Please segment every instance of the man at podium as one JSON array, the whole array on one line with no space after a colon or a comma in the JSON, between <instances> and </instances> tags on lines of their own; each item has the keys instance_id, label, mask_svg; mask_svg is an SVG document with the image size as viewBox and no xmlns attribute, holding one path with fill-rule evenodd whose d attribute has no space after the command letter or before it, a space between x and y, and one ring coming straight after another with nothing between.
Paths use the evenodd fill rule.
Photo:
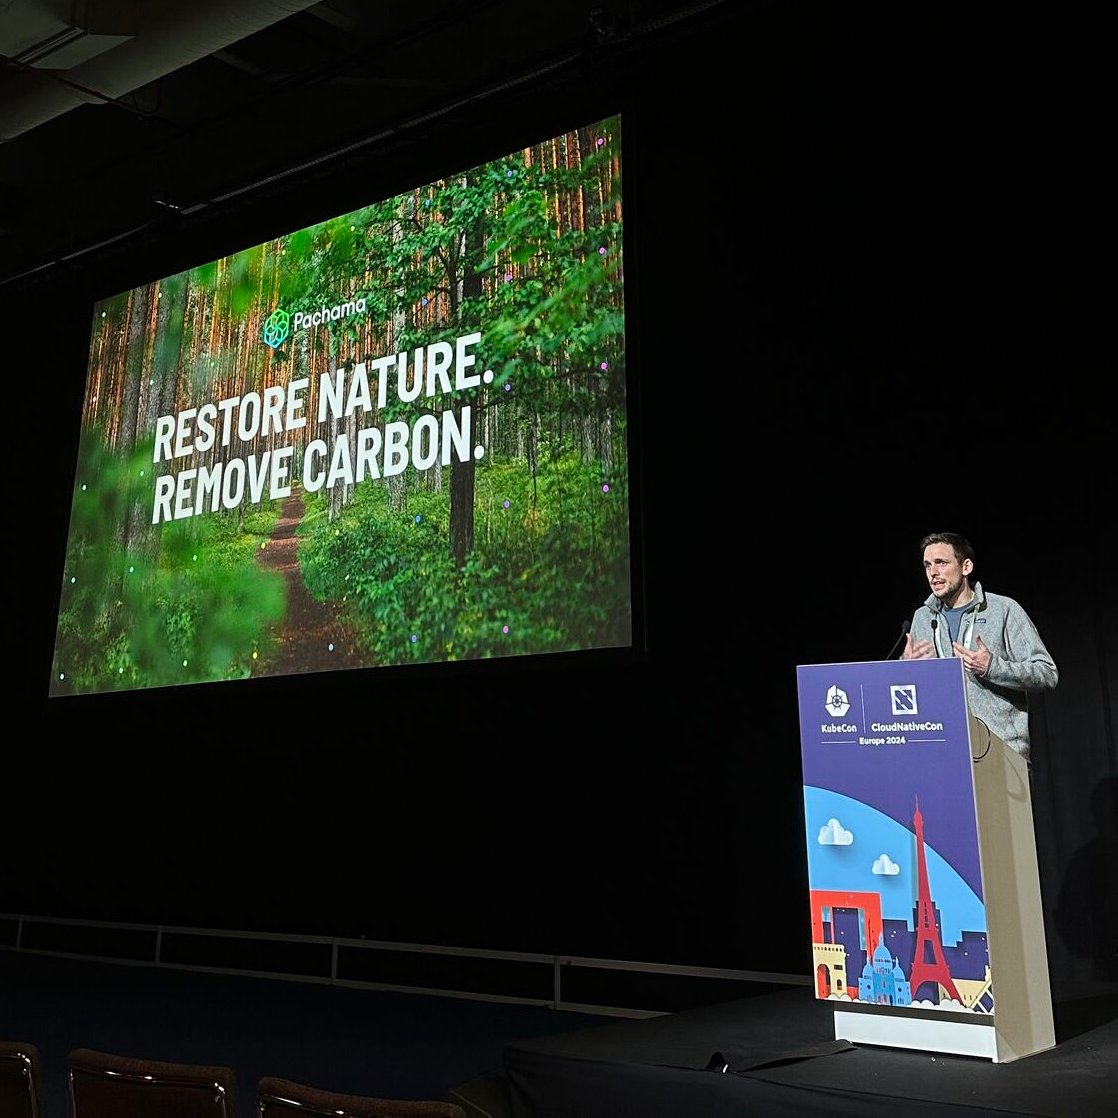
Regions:
<instances>
[{"instance_id":1,"label":"man at podium","mask_svg":"<svg viewBox=\"0 0 1118 1118\"><path fill-rule=\"evenodd\" d=\"M971 713L985 724L989 730L1027 760L1030 750L1029 693L1054 690L1058 681L1058 670L1031 618L1015 599L985 591L979 581L970 579L975 568L975 552L967 539L955 532L927 534L920 543L924 569L932 593L914 613L900 658L917 659L957 656L963 661L968 703Z\"/></svg>"}]
</instances>

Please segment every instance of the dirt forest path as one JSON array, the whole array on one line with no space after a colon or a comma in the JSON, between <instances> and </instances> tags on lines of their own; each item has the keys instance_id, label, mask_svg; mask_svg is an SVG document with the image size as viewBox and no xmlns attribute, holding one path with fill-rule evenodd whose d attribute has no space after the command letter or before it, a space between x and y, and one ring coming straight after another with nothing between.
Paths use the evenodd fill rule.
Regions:
<instances>
[{"instance_id":1,"label":"dirt forest path","mask_svg":"<svg viewBox=\"0 0 1118 1118\"><path fill-rule=\"evenodd\" d=\"M263 569L280 573L285 579L286 609L284 617L269 627L269 635L275 639L275 645L263 651L254 668L254 675L266 676L338 670L368 666L359 655L353 633L341 620L339 602L317 602L306 590L298 563L298 528L305 511L302 488L293 488L291 495L284 500L279 519L266 545L258 552L257 561Z\"/></svg>"}]
</instances>

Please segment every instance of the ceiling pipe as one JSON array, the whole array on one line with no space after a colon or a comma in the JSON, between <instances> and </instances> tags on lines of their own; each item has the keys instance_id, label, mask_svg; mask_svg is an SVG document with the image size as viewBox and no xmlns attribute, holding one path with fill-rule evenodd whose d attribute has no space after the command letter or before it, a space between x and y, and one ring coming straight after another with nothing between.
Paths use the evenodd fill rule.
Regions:
<instances>
[{"instance_id":1,"label":"ceiling pipe","mask_svg":"<svg viewBox=\"0 0 1118 1118\"><path fill-rule=\"evenodd\" d=\"M144 5L153 9L128 40L63 72L27 66L9 67L0 104L0 143L9 141L83 104L110 104L144 86L308 8L319 0L180 0L175 4Z\"/></svg>"}]
</instances>

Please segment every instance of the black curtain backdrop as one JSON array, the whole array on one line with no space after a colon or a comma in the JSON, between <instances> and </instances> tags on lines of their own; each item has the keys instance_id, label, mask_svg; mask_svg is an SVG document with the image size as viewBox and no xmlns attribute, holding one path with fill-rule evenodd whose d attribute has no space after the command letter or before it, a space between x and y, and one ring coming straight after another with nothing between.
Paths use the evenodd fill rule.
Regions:
<instances>
[{"instance_id":1,"label":"black curtain backdrop","mask_svg":"<svg viewBox=\"0 0 1118 1118\"><path fill-rule=\"evenodd\" d=\"M11 604L0 911L369 938L804 974L811 970L795 665L882 659L926 590L917 543L927 530L957 529L973 540L982 584L1026 605L1061 668L1061 685L1034 708L1034 808L1053 982L1118 979L1118 761L1118 594L1114 587L1113 357L1092 343L1114 294L1105 234L1113 190L1098 150L1101 82L1088 28L996 23L992 16L868 4L745 5L711 32L656 47L605 74L590 66L576 95L476 106L467 128L430 135L392 154L404 186L476 160L467 137L495 155L561 124L623 112L630 352L642 646L631 654L461 665L427 671L373 671L52 701L47 696L93 299L220 255L298 225L335 188L339 211L388 193L370 171L355 202L352 175L254 199L216 221L61 268L3 294L8 334L3 361L10 448L6 560Z\"/></svg>"}]
</instances>

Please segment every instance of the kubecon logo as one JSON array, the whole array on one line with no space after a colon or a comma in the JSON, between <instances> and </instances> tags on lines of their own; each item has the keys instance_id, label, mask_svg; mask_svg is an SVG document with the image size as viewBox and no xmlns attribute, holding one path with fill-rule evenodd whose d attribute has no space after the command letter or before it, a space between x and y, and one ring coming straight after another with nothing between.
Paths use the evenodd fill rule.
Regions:
<instances>
[{"instance_id":1,"label":"kubecon logo","mask_svg":"<svg viewBox=\"0 0 1118 1118\"><path fill-rule=\"evenodd\" d=\"M286 310L279 308L272 312L265 321L263 329L263 341L272 348L276 348L284 342L291 332L331 322L357 314L365 314L367 305L365 296L330 307L324 305L318 310L312 312L298 311L292 317Z\"/></svg>"}]
</instances>

